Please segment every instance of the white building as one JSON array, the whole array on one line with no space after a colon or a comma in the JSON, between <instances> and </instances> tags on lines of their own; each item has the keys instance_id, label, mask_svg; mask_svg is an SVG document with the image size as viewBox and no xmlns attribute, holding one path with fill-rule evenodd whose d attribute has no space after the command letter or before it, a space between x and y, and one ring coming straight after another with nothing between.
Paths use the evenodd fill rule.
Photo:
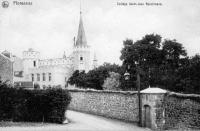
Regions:
<instances>
[{"instance_id":1,"label":"white building","mask_svg":"<svg viewBox=\"0 0 200 131\"><path fill-rule=\"evenodd\" d=\"M40 59L40 52L35 51L32 49L23 52L23 77L24 81L32 81L35 83L39 84L41 89L43 89L50 86L57 86L66 87L66 83L69 77L72 75L73 71L78 70L87 72L89 71L91 66L90 63L90 47L87 43L87 42L83 25L82 16L81 11L80 13L80 18L78 30L77 40L76 41L74 37L73 49L73 53L68 57L65 56L65 53L62 58L50 59ZM97 62L96 57L95 59L95 68L97 64Z\"/></svg>"}]
</instances>

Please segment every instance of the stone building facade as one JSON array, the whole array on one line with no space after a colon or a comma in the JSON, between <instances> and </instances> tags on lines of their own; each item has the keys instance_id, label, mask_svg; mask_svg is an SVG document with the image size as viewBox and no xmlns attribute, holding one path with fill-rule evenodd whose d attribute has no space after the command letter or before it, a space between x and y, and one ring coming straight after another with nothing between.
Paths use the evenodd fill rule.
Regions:
<instances>
[{"instance_id":1,"label":"stone building facade","mask_svg":"<svg viewBox=\"0 0 200 131\"><path fill-rule=\"evenodd\" d=\"M95 60L95 66L91 65L90 52L90 47L87 43L87 41L83 24L82 16L82 12L80 12L80 17L78 31L77 39L74 38L73 49L72 53L67 57L65 54L62 57L53 59L41 59L40 56L40 52L37 51L32 49L31 48L23 52L22 58L19 58L10 54L9 52L6 52L10 57L14 59L14 63L12 67L14 66L14 70L10 67L8 72L13 72L15 77L14 78L14 82L18 83L25 82L32 82L39 85L41 89L44 89L51 86L52 87L58 86L64 88L68 85L67 82L69 77L72 75L73 71L77 70L82 71L88 72L92 67L96 67L97 65L97 59L93 60L94 62ZM6 78L9 73L7 75L5 72L4 67L0 67L2 68L2 77L6 79ZM5 60L10 60L6 58ZM3 55L2 58L4 58Z\"/></svg>"},{"instance_id":2,"label":"stone building facade","mask_svg":"<svg viewBox=\"0 0 200 131\"><path fill-rule=\"evenodd\" d=\"M23 54L23 65L24 69L23 71L24 81L31 81L39 85L41 89L44 89L48 87L59 86L60 86L64 88L68 79L71 75L72 74L74 69L73 68L72 57L67 57L63 56L63 58L49 59L40 59L40 52L35 51L32 49L27 50L29 51L24 51Z\"/></svg>"},{"instance_id":3,"label":"stone building facade","mask_svg":"<svg viewBox=\"0 0 200 131\"><path fill-rule=\"evenodd\" d=\"M32 49L23 52L23 59L24 75L25 81L32 81L35 83L39 84L42 89L47 88L45 87L59 86L63 87L63 88L67 86L67 82L68 78L72 75L73 71L77 70L82 71L88 72L91 68L90 55L90 47L87 43L86 37L83 25L82 14L81 12L80 14L80 19L79 23L77 39L74 38L73 48L73 52L67 58L65 54L64 54L62 58L50 59L40 59L40 52L35 51Z\"/></svg>"},{"instance_id":4,"label":"stone building facade","mask_svg":"<svg viewBox=\"0 0 200 131\"><path fill-rule=\"evenodd\" d=\"M13 69L13 60L7 56L3 54L0 53L0 79L2 82L6 82L12 84L13 82L13 76L14 78Z\"/></svg>"}]
</instances>

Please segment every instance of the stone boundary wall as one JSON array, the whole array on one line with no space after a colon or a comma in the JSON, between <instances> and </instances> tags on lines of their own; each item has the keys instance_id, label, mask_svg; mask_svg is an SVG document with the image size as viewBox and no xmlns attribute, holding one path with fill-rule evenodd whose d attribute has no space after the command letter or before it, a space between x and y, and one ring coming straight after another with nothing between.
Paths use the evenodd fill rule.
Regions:
<instances>
[{"instance_id":1,"label":"stone boundary wall","mask_svg":"<svg viewBox=\"0 0 200 131\"><path fill-rule=\"evenodd\" d=\"M72 100L69 106L69 109L87 113L103 116L127 121L132 122L138 122L138 99L137 92L133 92L115 91L105 91L89 90L73 89L69 89L70 94L71 92Z\"/></svg>"},{"instance_id":2,"label":"stone boundary wall","mask_svg":"<svg viewBox=\"0 0 200 131\"><path fill-rule=\"evenodd\" d=\"M190 94L183 94L171 92L164 93L142 93L141 96L142 121L142 125L150 128L156 130L161 130L180 129L185 130L195 129L200 130L200 95ZM87 113L118 119L133 122L138 122L139 109L138 108L138 97L137 92L113 91L103 91L91 90L71 89L70 91L72 98L72 100L69 106L69 109ZM148 121L147 116L148 114L150 119L150 126L147 126ZM148 105L151 113L146 114Z\"/></svg>"},{"instance_id":3,"label":"stone boundary wall","mask_svg":"<svg viewBox=\"0 0 200 131\"><path fill-rule=\"evenodd\" d=\"M165 129L200 129L200 95L188 94L183 94L170 92L165 95L165 101L164 105L165 111Z\"/></svg>"}]
</instances>

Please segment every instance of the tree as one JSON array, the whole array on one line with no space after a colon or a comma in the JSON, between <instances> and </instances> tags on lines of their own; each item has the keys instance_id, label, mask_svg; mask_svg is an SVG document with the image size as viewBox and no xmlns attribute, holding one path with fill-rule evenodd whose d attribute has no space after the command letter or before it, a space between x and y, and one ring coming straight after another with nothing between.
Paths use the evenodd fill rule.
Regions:
<instances>
[{"instance_id":1,"label":"tree","mask_svg":"<svg viewBox=\"0 0 200 131\"><path fill-rule=\"evenodd\" d=\"M109 72L109 78L108 76L104 82L103 87L104 90L120 90L119 86L120 88L120 74L118 73L113 72Z\"/></svg>"},{"instance_id":2,"label":"tree","mask_svg":"<svg viewBox=\"0 0 200 131\"><path fill-rule=\"evenodd\" d=\"M69 78L68 83L72 85L76 85L78 80L79 72L79 70L75 70L77 71L74 71L71 77Z\"/></svg>"},{"instance_id":3,"label":"tree","mask_svg":"<svg viewBox=\"0 0 200 131\"><path fill-rule=\"evenodd\" d=\"M190 58L185 59L183 64L182 64L181 68L179 68L177 75L178 77L175 88L174 90L177 91L185 93L193 93L200 94L200 86L199 88L200 82L200 56L198 55L196 55Z\"/></svg>"},{"instance_id":4,"label":"tree","mask_svg":"<svg viewBox=\"0 0 200 131\"><path fill-rule=\"evenodd\" d=\"M68 82L69 84L77 86L83 88L85 87L86 75L85 71L82 71L76 70L69 79Z\"/></svg>"},{"instance_id":5,"label":"tree","mask_svg":"<svg viewBox=\"0 0 200 131\"><path fill-rule=\"evenodd\" d=\"M90 88L99 90L103 90L102 84L103 85L105 79L109 76L109 72L121 72L121 67L119 65L107 63L105 63L101 66L100 66L97 68L93 70L91 70L87 73L86 74L83 70L83 72L79 72L78 70L74 72L70 78L69 77L68 83L74 85L74 83L77 87L82 88Z\"/></svg>"},{"instance_id":6,"label":"tree","mask_svg":"<svg viewBox=\"0 0 200 131\"><path fill-rule=\"evenodd\" d=\"M187 60L188 60L187 56L187 52L186 51L182 45L183 44L179 43L175 40L164 40L163 44L162 45L163 54L165 55L162 66L162 70L159 71L162 71L161 82L164 83L160 86L164 86L164 88L169 90L176 91L181 91L183 90L179 87L181 86L175 86L180 84L180 76L181 74L179 72L180 69L185 68L184 65L188 63Z\"/></svg>"},{"instance_id":7,"label":"tree","mask_svg":"<svg viewBox=\"0 0 200 131\"><path fill-rule=\"evenodd\" d=\"M136 76L136 67L135 63L138 63L138 67L140 68L141 82L141 88L145 88L149 86L159 86L159 87L174 91L182 91L183 89L179 87L181 80L180 81L181 76L181 72L180 74L178 70L188 68L187 65L188 62L187 53L181 43L179 43L175 40L164 40L164 42L163 43L160 35L153 34L149 34L151 35L145 35L142 39L137 41L133 43L133 41L128 39L124 42L124 47L121 52L122 53L120 58L123 62L124 69L129 71L130 74ZM184 82L188 85L189 78L185 78ZM133 83L133 78L136 78L132 76L130 81ZM135 86L135 85L131 87L137 88Z\"/></svg>"},{"instance_id":8,"label":"tree","mask_svg":"<svg viewBox=\"0 0 200 131\"><path fill-rule=\"evenodd\" d=\"M149 70L154 71L154 73L157 73L156 70L158 66L162 64L162 62L164 55L162 54L162 50L160 49L161 45L161 36L160 36L156 34L149 34L151 35L147 35L140 40L137 41L133 43L133 41L129 39L128 38L125 42L124 40L124 47L121 52L121 57L119 58L123 61L123 65L125 69L129 71L131 75L131 79L129 80L133 83L131 85L135 87L133 88L136 88L135 84L136 72L136 62L140 68L141 80L141 88L143 88L147 87L148 84L154 85L158 83L157 81L160 81L156 78L152 77L151 78L152 83L150 83L149 74ZM158 75L153 75L156 76Z\"/></svg>"}]
</instances>

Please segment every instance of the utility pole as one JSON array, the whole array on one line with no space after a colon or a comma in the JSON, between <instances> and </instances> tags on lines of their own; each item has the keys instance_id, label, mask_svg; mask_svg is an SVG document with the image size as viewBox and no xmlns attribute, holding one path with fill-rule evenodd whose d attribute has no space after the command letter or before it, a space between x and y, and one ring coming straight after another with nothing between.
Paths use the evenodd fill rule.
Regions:
<instances>
[{"instance_id":1,"label":"utility pole","mask_svg":"<svg viewBox=\"0 0 200 131\"><path fill-rule=\"evenodd\" d=\"M138 65L139 64L136 64L137 68L137 83L138 97L138 104L139 108L138 106L139 110L139 126L142 126L141 119L142 114L141 105L141 99L140 95L141 97L140 90L140 69Z\"/></svg>"}]
</instances>

